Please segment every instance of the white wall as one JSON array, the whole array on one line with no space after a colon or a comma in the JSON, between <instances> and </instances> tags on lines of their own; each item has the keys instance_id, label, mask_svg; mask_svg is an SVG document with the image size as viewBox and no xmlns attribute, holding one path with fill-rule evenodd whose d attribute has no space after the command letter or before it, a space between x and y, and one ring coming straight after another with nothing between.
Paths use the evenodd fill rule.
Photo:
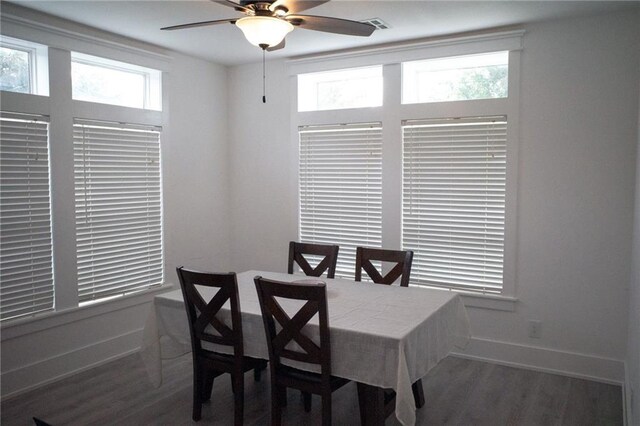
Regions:
<instances>
[{"instance_id":1,"label":"white wall","mask_svg":"<svg viewBox=\"0 0 640 426\"><path fill-rule=\"evenodd\" d=\"M233 270L240 271L248 269L286 271L289 240L296 239L297 231L296 166L290 136L289 82L283 61L267 62L267 104L262 104L262 65L258 64L233 68L229 74L229 134L232 223L232 242L231 263ZM256 59L260 58L260 51L256 48Z\"/></svg>"},{"instance_id":2,"label":"white wall","mask_svg":"<svg viewBox=\"0 0 640 426\"><path fill-rule=\"evenodd\" d=\"M169 53L168 81L165 85L165 95L169 95L169 109L162 138L164 200L166 282L176 283L175 267L179 265L217 270L229 270L230 238L227 132L227 68L181 55ZM30 388L137 350L141 342L141 333L154 293L129 297L93 306L56 313L16 325L2 324L1 394L3 398ZM11 109L8 96L3 98L3 109ZM101 38L102 33L95 31L90 34Z\"/></svg>"},{"instance_id":3,"label":"white wall","mask_svg":"<svg viewBox=\"0 0 640 426\"><path fill-rule=\"evenodd\" d=\"M166 251L167 277L168 282L177 282L175 268L180 265L207 270L224 270L228 268L230 250L229 187L227 128L228 112L226 103L227 97L227 71L225 67L182 55L173 54L169 93L170 98L169 147L164 156L163 182L165 191L165 231L167 235Z\"/></svg>"},{"instance_id":4,"label":"white wall","mask_svg":"<svg viewBox=\"0 0 640 426\"><path fill-rule=\"evenodd\" d=\"M629 279L638 104L639 16L635 13L549 22L526 26L522 56L517 270L516 295L519 300L515 313L469 308L473 337L465 355L617 382L623 381L627 333L627 290ZM270 63L267 78L270 87L278 89L264 106L259 101L261 78L259 64L235 67L230 70L230 137L233 240L232 265L236 270L257 269L285 270L288 241L297 235L296 165L290 153L295 145L288 133L289 81L282 61ZM527 326L529 319L542 320L542 339L528 338Z\"/></svg>"},{"instance_id":5,"label":"white wall","mask_svg":"<svg viewBox=\"0 0 640 426\"><path fill-rule=\"evenodd\" d=\"M521 130L519 190L517 293L520 303L516 313L507 315L489 311L473 311L474 336L483 339L543 347L568 353L559 364L549 361L548 368L566 369L584 363L578 373L623 380L621 366L608 360L623 360L626 337L627 282L630 271L630 256L638 101L638 15L618 15L528 25L524 43L521 94ZM542 320L542 340L527 338L527 322L530 318ZM500 359L503 355L475 342L479 353ZM513 352L515 363L523 354L518 347L502 347L505 352ZM587 359L573 354L593 357ZM525 362L539 362L534 358Z\"/></svg>"},{"instance_id":6,"label":"white wall","mask_svg":"<svg viewBox=\"0 0 640 426\"><path fill-rule=\"evenodd\" d=\"M640 110L638 116L638 151L636 161L635 211L633 237L632 266L629 300L629 318L626 365L627 371L626 386L627 419L629 425L640 424Z\"/></svg>"}]
</instances>

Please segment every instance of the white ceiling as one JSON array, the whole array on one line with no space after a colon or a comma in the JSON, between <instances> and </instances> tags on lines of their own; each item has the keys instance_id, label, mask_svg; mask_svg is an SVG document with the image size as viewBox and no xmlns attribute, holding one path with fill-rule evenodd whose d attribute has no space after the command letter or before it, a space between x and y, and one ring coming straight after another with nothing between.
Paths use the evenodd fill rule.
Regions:
<instances>
[{"instance_id":1,"label":"white ceiling","mask_svg":"<svg viewBox=\"0 0 640 426\"><path fill-rule=\"evenodd\" d=\"M333 0L302 13L356 20L380 18L390 25L389 29L376 31L372 36L367 38L330 34L297 28L287 36L285 49L267 54L272 58L287 57L450 34L545 20L599 14L640 7L640 1L422 1ZM48 1L14 0L17 4L104 30L226 65L232 65L260 61L262 50L249 44L237 27L229 24L180 30L171 32L159 31L161 27L197 21L220 19L242 16L232 9L207 0L193 1L186 0L138 1Z\"/></svg>"}]
</instances>

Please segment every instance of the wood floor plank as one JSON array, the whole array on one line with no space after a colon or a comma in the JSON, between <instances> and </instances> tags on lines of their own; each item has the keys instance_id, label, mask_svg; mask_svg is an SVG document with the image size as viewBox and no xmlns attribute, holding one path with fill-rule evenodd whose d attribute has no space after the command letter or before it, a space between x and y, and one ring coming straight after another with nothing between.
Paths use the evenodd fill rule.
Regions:
<instances>
[{"instance_id":1,"label":"wood floor plank","mask_svg":"<svg viewBox=\"0 0 640 426\"><path fill-rule=\"evenodd\" d=\"M423 379L426 403L417 413L417 425L523 425L527 426L578 425L622 425L622 396L621 387L448 356ZM32 425L31 416L39 417L55 426L78 425L233 425L233 400L229 377L221 376L214 381L212 400L203 406L202 420L196 423L191 420L192 374L190 354L163 363L163 385L157 389L152 386L139 356L134 354L1 402L0 423L4 426ZM251 373L245 376L245 426L264 426L270 423L270 388L267 370L261 382L255 382ZM333 393L333 420L335 425L360 424L356 383L351 383ZM288 391L288 403L283 412L284 425L320 426L320 398L314 397L311 413L305 412L298 392ZM396 426L400 423L393 416L386 421L386 426Z\"/></svg>"}]
</instances>

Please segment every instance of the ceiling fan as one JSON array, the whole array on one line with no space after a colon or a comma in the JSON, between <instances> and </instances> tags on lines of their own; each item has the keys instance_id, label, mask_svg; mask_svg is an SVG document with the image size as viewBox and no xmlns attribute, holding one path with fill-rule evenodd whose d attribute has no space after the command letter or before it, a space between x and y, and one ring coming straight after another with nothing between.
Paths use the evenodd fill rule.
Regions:
<instances>
[{"instance_id":1,"label":"ceiling fan","mask_svg":"<svg viewBox=\"0 0 640 426\"><path fill-rule=\"evenodd\" d=\"M242 0L238 3L230 0L210 0L216 3L233 8L237 11L243 13L244 17L196 22L160 28L163 30L175 30L229 23L236 25L241 29L250 43L270 51L283 48L285 44L284 37L296 27L312 30L340 34L366 37L371 35L376 28L371 24L351 20L329 17L298 14L301 12L319 6L329 0Z\"/></svg>"}]
</instances>

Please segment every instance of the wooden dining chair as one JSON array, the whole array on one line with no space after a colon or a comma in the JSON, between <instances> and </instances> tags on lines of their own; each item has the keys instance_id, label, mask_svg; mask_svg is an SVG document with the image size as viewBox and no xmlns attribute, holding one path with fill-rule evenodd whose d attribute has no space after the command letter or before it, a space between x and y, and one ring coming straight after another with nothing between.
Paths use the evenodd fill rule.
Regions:
<instances>
[{"instance_id":1,"label":"wooden dining chair","mask_svg":"<svg viewBox=\"0 0 640 426\"><path fill-rule=\"evenodd\" d=\"M297 263L304 273L308 276L320 277L327 270L327 278L334 278L337 262L339 246L337 245L302 243L291 241L289 247L288 274L293 274L294 262ZM309 255L324 256L324 258L317 264L315 268L311 266L304 255Z\"/></svg>"},{"instance_id":2,"label":"wooden dining chair","mask_svg":"<svg viewBox=\"0 0 640 426\"><path fill-rule=\"evenodd\" d=\"M294 388L308 394L320 394L322 401L322 426L331 425L331 393L346 384L349 380L331 376L331 354L326 292L325 283L309 284L288 283L270 280L258 276L254 279L258 295L266 334L270 361L272 406L271 411L272 426L279 426L281 422L281 409L286 403L286 388ZM276 298L297 300L306 302L292 317L287 314ZM320 373L313 373L282 364L282 359L286 359L320 366ZM319 342L314 341L304 329L307 323L317 314L319 321ZM294 342L298 347L290 347Z\"/></svg>"},{"instance_id":3,"label":"wooden dining chair","mask_svg":"<svg viewBox=\"0 0 640 426\"><path fill-rule=\"evenodd\" d=\"M413 251L392 250L372 248L356 247L356 260L355 281L362 281L362 268L374 283L390 285L400 279L400 287L408 287L409 283L413 256ZM421 378L412 385L416 407L421 408L424 404L424 393ZM383 276L379 270L373 265L372 261L392 262L396 265Z\"/></svg>"},{"instance_id":4,"label":"wooden dining chair","mask_svg":"<svg viewBox=\"0 0 640 426\"><path fill-rule=\"evenodd\" d=\"M391 285L400 277L400 286L404 287L408 287L410 276L413 255L413 251L390 250L373 248L356 247L356 258L355 281L361 281L363 268L374 283ZM383 276L379 270L373 265L372 261L392 262L395 263L394 267Z\"/></svg>"},{"instance_id":5,"label":"wooden dining chair","mask_svg":"<svg viewBox=\"0 0 640 426\"><path fill-rule=\"evenodd\" d=\"M239 426L243 424L244 396L244 373L254 369L254 379L258 381L262 370L266 369L267 361L244 356L242 327L236 273L209 273L193 271L178 267L177 272L180 282L188 319L191 338L193 362L193 408L192 417L194 421L200 420L202 404L210 399L214 378L227 372L231 375L234 398L234 425ZM203 347L203 341L232 348L233 354L218 353ZM195 285L218 289L214 295L207 303ZM231 323L220 318L220 309L229 301Z\"/></svg>"}]
</instances>

